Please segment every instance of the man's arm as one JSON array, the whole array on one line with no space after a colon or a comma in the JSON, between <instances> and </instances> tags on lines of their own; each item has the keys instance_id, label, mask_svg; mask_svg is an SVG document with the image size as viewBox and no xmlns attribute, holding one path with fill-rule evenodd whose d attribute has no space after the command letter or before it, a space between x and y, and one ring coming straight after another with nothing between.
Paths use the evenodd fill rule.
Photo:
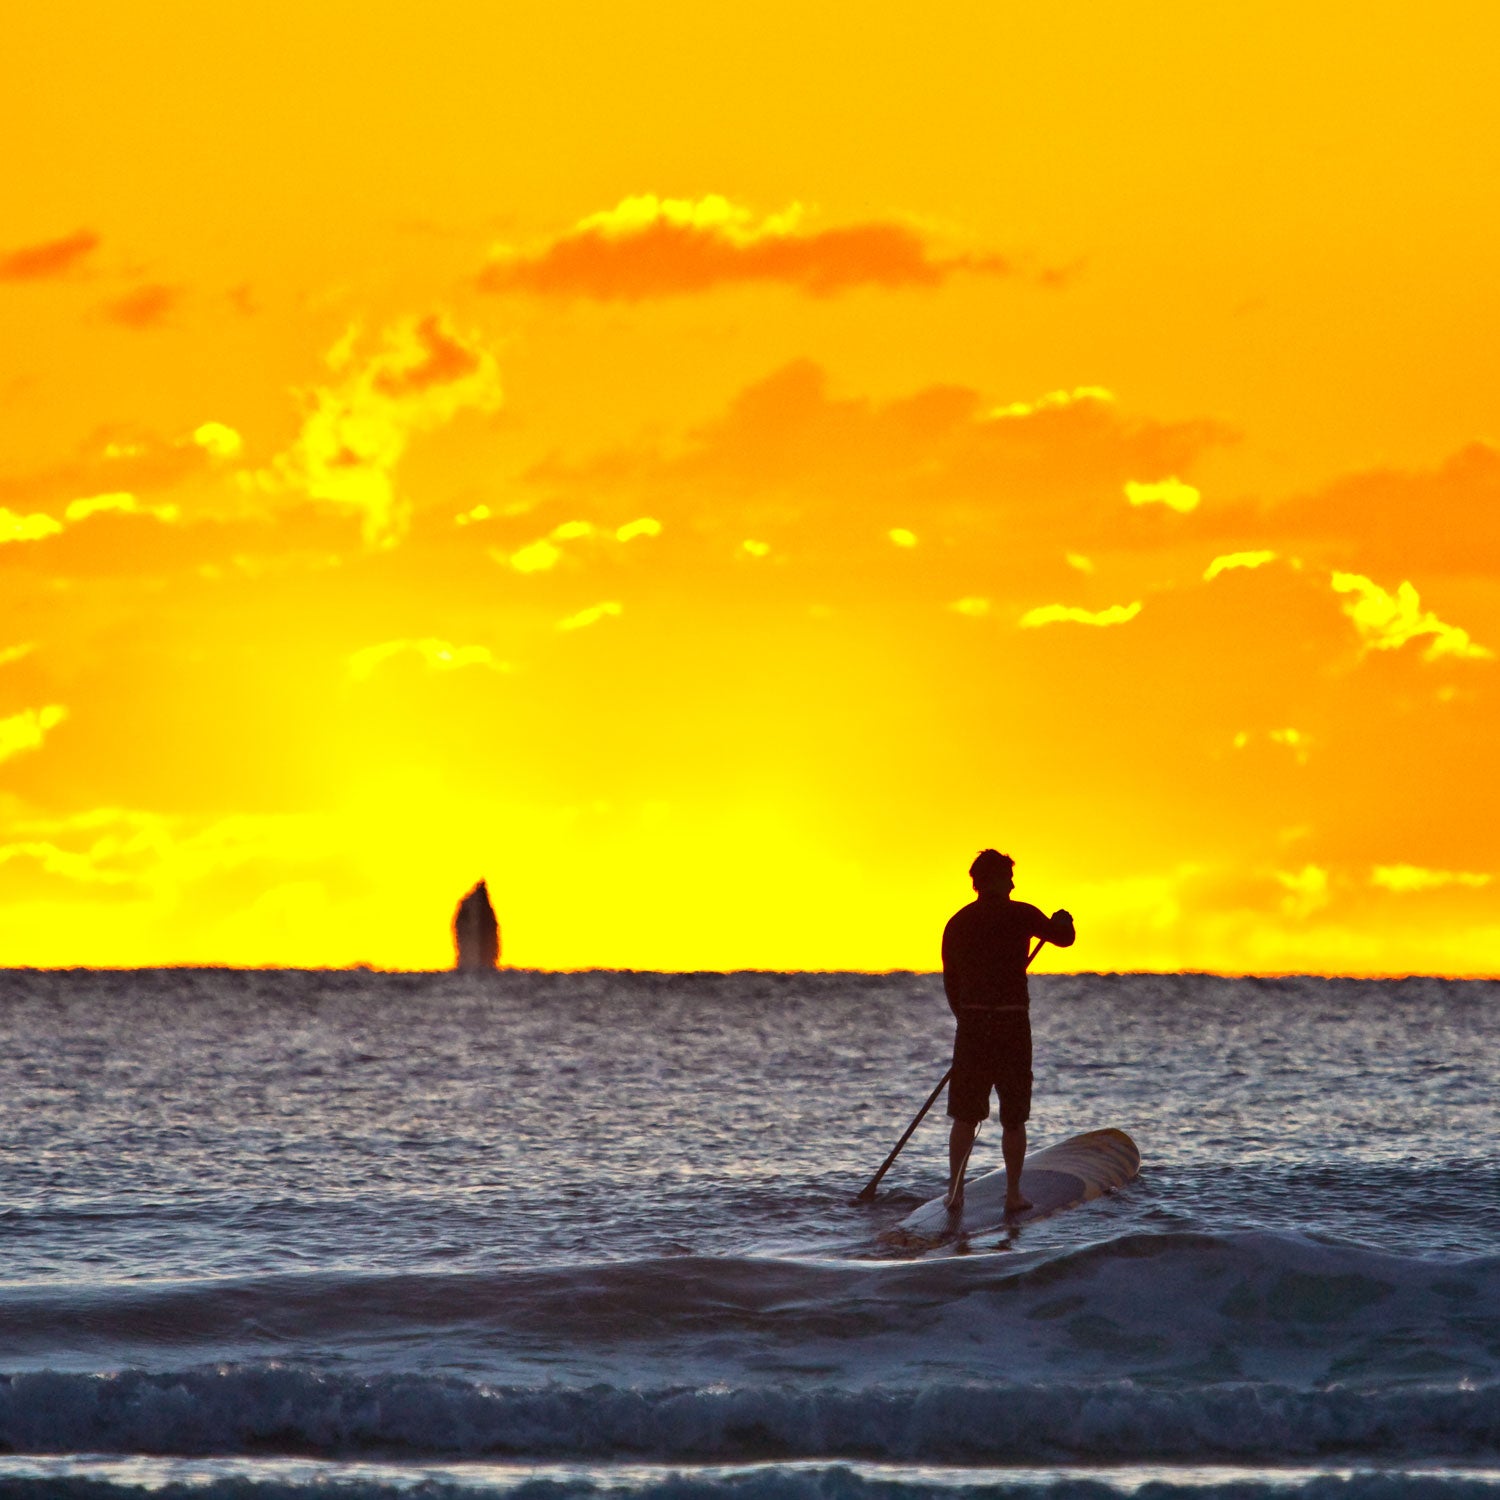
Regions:
<instances>
[{"instance_id":1,"label":"man's arm","mask_svg":"<svg viewBox=\"0 0 1500 1500\"><path fill-rule=\"evenodd\" d=\"M944 991L950 1008L957 1018L960 1002L960 986L957 969L953 959L950 922L944 929L942 944L942 955Z\"/></svg>"}]
</instances>

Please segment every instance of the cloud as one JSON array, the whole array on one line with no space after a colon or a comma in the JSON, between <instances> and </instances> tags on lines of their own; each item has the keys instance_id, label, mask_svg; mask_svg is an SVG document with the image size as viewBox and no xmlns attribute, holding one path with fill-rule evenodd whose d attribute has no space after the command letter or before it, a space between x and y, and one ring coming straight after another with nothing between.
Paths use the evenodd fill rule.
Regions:
<instances>
[{"instance_id":1,"label":"cloud","mask_svg":"<svg viewBox=\"0 0 1500 1500\"><path fill-rule=\"evenodd\" d=\"M1489 885L1494 877L1489 873L1435 870L1408 864L1375 866L1370 877L1371 885L1398 893L1424 892L1454 886L1472 888L1479 888Z\"/></svg>"},{"instance_id":2,"label":"cloud","mask_svg":"<svg viewBox=\"0 0 1500 1500\"><path fill-rule=\"evenodd\" d=\"M238 457L243 450L243 439L236 430L220 422L210 421L200 425L192 433L192 441L213 457L227 460Z\"/></svg>"},{"instance_id":3,"label":"cloud","mask_svg":"<svg viewBox=\"0 0 1500 1500\"><path fill-rule=\"evenodd\" d=\"M132 877L124 873L99 867L89 854L65 849L54 843L40 840L23 840L0 845L0 867L22 861L32 861L42 873L81 885L123 885L131 882Z\"/></svg>"},{"instance_id":4,"label":"cloud","mask_svg":"<svg viewBox=\"0 0 1500 1500\"><path fill-rule=\"evenodd\" d=\"M492 411L503 401L493 355L453 331L441 317L431 315L387 328L378 349L361 362L353 357L361 330L353 326L328 357L339 379L310 393L310 407L296 442L257 477L262 487L292 489L360 515L367 544L392 544L404 529L409 510L396 491L395 472L414 433L441 427L463 410Z\"/></svg>"},{"instance_id":5,"label":"cloud","mask_svg":"<svg viewBox=\"0 0 1500 1500\"><path fill-rule=\"evenodd\" d=\"M507 560L512 567L521 573L531 573L551 570L563 557L562 551L549 540L543 537L518 549L506 558L504 554L496 554L496 560Z\"/></svg>"},{"instance_id":6,"label":"cloud","mask_svg":"<svg viewBox=\"0 0 1500 1500\"><path fill-rule=\"evenodd\" d=\"M983 618L991 612L991 602L986 598L975 596L966 596L953 601L949 606L950 610L970 618Z\"/></svg>"},{"instance_id":7,"label":"cloud","mask_svg":"<svg viewBox=\"0 0 1500 1500\"><path fill-rule=\"evenodd\" d=\"M415 654L428 670L439 672L452 671L471 666L480 666L499 673L509 670L508 665L496 659L488 648L476 645L457 646L448 641L433 637L416 639L399 639L364 648L351 654L348 659L349 676L358 681L368 680L380 665L401 654Z\"/></svg>"},{"instance_id":8,"label":"cloud","mask_svg":"<svg viewBox=\"0 0 1500 1500\"><path fill-rule=\"evenodd\" d=\"M243 445L238 432L223 423L208 420L185 435L169 438L133 430L103 429L92 434L71 461L28 475L0 477L0 505L45 504L68 501L82 494L152 491L169 488L237 458Z\"/></svg>"},{"instance_id":9,"label":"cloud","mask_svg":"<svg viewBox=\"0 0 1500 1500\"><path fill-rule=\"evenodd\" d=\"M1460 449L1434 468L1419 470L1380 469L1347 476L1319 490L1264 508L1259 514L1260 529L1285 544L1294 542L1336 565L1365 568L1491 576L1500 569L1500 447L1477 442Z\"/></svg>"},{"instance_id":10,"label":"cloud","mask_svg":"<svg viewBox=\"0 0 1500 1500\"><path fill-rule=\"evenodd\" d=\"M175 504L143 504L132 492L118 491L72 500L65 506L61 520L43 513L18 514L0 506L0 546L10 543L35 542L60 535L66 530L100 514L151 518L164 524L178 521L180 511Z\"/></svg>"},{"instance_id":11,"label":"cloud","mask_svg":"<svg viewBox=\"0 0 1500 1500\"><path fill-rule=\"evenodd\" d=\"M176 521L180 514L178 506L170 504L153 505L143 504L131 492L114 492L75 500L69 503L64 512L66 523L75 524L97 514L108 513L150 516L167 523Z\"/></svg>"},{"instance_id":12,"label":"cloud","mask_svg":"<svg viewBox=\"0 0 1500 1500\"><path fill-rule=\"evenodd\" d=\"M63 275L99 245L99 236L91 231L81 230L73 234L57 239L0 253L0 281L12 281L44 279Z\"/></svg>"},{"instance_id":13,"label":"cloud","mask_svg":"<svg viewBox=\"0 0 1500 1500\"><path fill-rule=\"evenodd\" d=\"M1298 872L1276 872L1275 879L1289 894L1282 900L1282 910L1293 919L1303 920L1329 905L1330 899L1329 871L1309 862Z\"/></svg>"},{"instance_id":14,"label":"cloud","mask_svg":"<svg viewBox=\"0 0 1500 1500\"><path fill-rule=\"evenodd\" d=\"M1054 391L1030 401L1016 401L992 408L987 414L992 421L1033 416L1040 412L1065 408L1083 402L1113 403L1116 399L1114 393L1105 387L1089 385Z\"/></svg>"},{"instance_id":15,"label":"cloud","mask_svg":"<svg viewBox=\"0 0 1500 1500\"><path fill-rule=\"evenodd\" d=\"M1200 490L1172 476L1162 480L1153 482L1126 481L1123 488L1129 503L1133 506L1160 504L1179 513L1188 513L1197 508L1201 499Z\"/></svg>"},{"instance_id":16,"label":"cloud","mask_svg":"<svg viewBox=\"0 0 1500 1500\"><path fill-rule=\"evenodd\" d=\"M1213 559L1203 574L1204 581L1211 581L1224 572L1239 569L1253 570L1275 560L1278 554L1274 550L1262 549L1263 550L1244 551L1221 555Z\"/></svg>"},{"instance_id":17,"label":"cloud","mask_svg":"<svg viewBox=\"0 0 1500 1500\"><path fill-rule=\"evenodd\" d=\"M887 535L892 544L899 548L908 549L915 548L919 542L915 533L906 528L896 527L888 530Z\"/></svg>"},{"instance_id":18,"label":"cloud","mask_svg":"<svg viewBox=\"0 0 1500 1500\"><path fill-rule=\"evenodd\" d=\"M508 565L522 573L548 572L564 559L565 553L558 543L588 540L597 543L610 540L622 544L641 538L653 538L662 534L663 527L661 522L652 517L643 516L618 526L610 532L584 520L575 519L560 523L547 535L508 553L501 549L491 549L490 555L496 561Z\"/></svg>"},{"instance_id":19,"label":"cloud","mask_svg":"<svg viewBox=\"0 0 1500 1500\"><path fill-rule=\"evenodd\" d=\"M247 902L266 890L268 883L292 873L329 867L332 839L327 820L316 816L238 815L214 821L188 819L121 807L101 807L70 815L19 820L10 825L11 840L0 846L0 866L29 864L43 874L75 886L173 906L202 881L218 882L222 910L224 882L243 872L233 895Z\"/></svg>"},{"instance_id":20,"label":"cloud","mask_svg":"<svg viewBox=\"0 0 1500 1500\"><path fill-rule=\"evenodd\" d=\"M1432 662L1446 656L1475 660L1493 659L1494 651L1473 642L1465 630L1442 623L1432 612L1422 610L1418 593L1409 581L1402 581L1393 595L1360 574L1333 572L1332 586L1336 592L1352 596L1342 609L1355 624L1367 649L1395 650L1418 638L1432 637L1422 656Z\"/></svg>"},{"instance_id":21,"label":"cloud","mask_svg":"<svg viewBox=\"0 0 1500 1500\"><path fill-rule=\"evenodd\" d=\"M163 581L168 576L218 577L238 566L240 557L268 553L305 558L329 555L332 549L347 550L351 540L349 526L305 504L284 525L240 509L238 514L195 513L183 505L119 490L69 499L50 514L15 515L0 508L0 562L15 587L27 578L30 587L55 588L67 580L89 577Z\"/></svg>"},{"instance_id":22,"label":"cloud","mask_svg":"<svg viewBox=\"0 0 1500 1500\"><path fill-rule=\"evenodd\" d=\"M487 355L476 347L466 344L437 317L429 315L398 336L387 358L378 357L371 363L370 372L375 390L395 400L417 397L439 388L460 386L486 374Z\"/></svg>"},{"instance_id":23,"label":"cloud","mask_svg":"<svg viewBox=\"0 0 1500 1500\"><path fill-rule=\"evenodd\" d=\"M564 631L571 631L588 627L606 618L620 616L623 612L623 607L619 602L605 601L596 605L588 607L558 622L556 629Z\"/></svg>"},{"instance_id":24,"label":"cloud","mask_svg":"<svg viewBox=\"0 0 1500 1500\"><path fill-rule=\"evenodd\" d=\"M1267 731L1264 737L1272 743L1283 747L1290 751L1298 765L1305 765L1309 761L1313 739L1311 735L1292 727ZM1252 736L1249 731L1241 730L1234 735L1232 743L1236 750L1243 750L1251 744Z\"/></svg>"},{"instance_id":25,"label":"cloud","mask_svg":"<svg viewBox=\"0 0 1500 1500\"><path fill-rule=\"evenodd\" d=\"M1310 757L1311 738L1308 734L1293 727L1268 731L1268 736L1271 741L1290 750L1298 765L1306 765Z\"/></svg>"},{"instance_id":26,"label":"cloud","mask_svg":"<svg viewBox=\"0 0 1500 1500\"><path fill-rule=\"evenodd\" d=\"M810 360L795 360L741 391L722 416L699 427L679 445L618 450L575 465L552 459L527 475L534 484L595 496L607 488L674 493L696 518L715 525L736 498L749 503L754 531L763 530L763 514L773 507L778 517L847 510L862 522L882 512L914 531L927 530L925 518L935 506L958 519L1006 524L1008 545L1044 541L1055 554L1060 505L1072 506L1070 521L1089 528L1090 540L1129 546L1159 538L1162 516L1119 505L1120 487L1133 476L1182 474L1205 450L1231 439L1228 429L1209 421L1163 423L1127 416L1092 386L999 408L968 386L934 385L886 402L831 395L825 370Z\"/></svg>"},{"instance_id":27,"label":"cloud","mask_svg":"<svg viewBox=\"0 0 1500 1500\"><path fill-rule=\"evenodd\" d=\"M639 537L657 537L662 533L663 527L659 521L651 517L642 517L617 527L615 532L616 540L626 542Z\"/></svg>"},{"instance_id":28,"label":"cloud","mask_svg":"<svg viewBox=\"0 0 1500 1500\"><path fill-rule=\"evenodd\" d=\"M27 642L0 649L0 666L8 665L25 658L36 650L34 642Z\"/></svg>"},{"instance_id":29,"label":"cloud","mask_svg":"<svg viewBox=\"0 0 1500 1500\"><path fill-rule=\"evenodd\" d=\"M100 310L107 320L132 329L143 330L161 327L182 299L182 289L164 284L148 284L136 288L120 297L104 304Z\"/></svg>"},{"instance_id":30,"label":"cloud","mask_svg":"<svg viewBox=\"0 0 1500 1500\"><path fill-rule=\"evenodd\" d=\"M1011 263L996 254L939 254L914 227L889 220L818 229L807 228L801 205L758 219L750 210L715 194L695 200L662 198L649 194L624 199L615 208L588 216L561 235L529 249L500 246L478 280L484 290L629 301L707 291L721 285L759 281L784 284L813 295L826 296L860 286L937 286L959 270L986 275L1012 275Z\"/></svg>"},{"instance_id":31,"label":"cloud","mask_svg":"<svg viewBox=\"0 0 1500 1500\"><path fill-rule=\"evenodd\" d=\"M1101 627L1119 625L1134 619L1141 612L1143 605L1139 600L1127 605L1119 605L1096 611L1056 604L1040 606L1027 611L1018 622L1021 628L1034 628L1057 623L1073 623Z\"/></svg>"},{"instance_id":32,"label":"cloud","mask_svg":"<svg viewBox=\"0 0 1500 1500\"><path fill-rule=\"evenodd\" d=\"M16 542L34 541L60 533L63 529L62 523L43 513L19 514L0 506L0 545Z\"/></svg>"},{"instance_id":33,"label":"cloud","mask_svg":"<svg viewBox=\"0 0 1500 1500\"><path fill-rule=\"evenodd\" d=\"M65 706L53 704L37 709L27 709L0 720L0 763L26 751L40 748L49 732L68 717L68 710Z\"/></svg>"}]
</instances>

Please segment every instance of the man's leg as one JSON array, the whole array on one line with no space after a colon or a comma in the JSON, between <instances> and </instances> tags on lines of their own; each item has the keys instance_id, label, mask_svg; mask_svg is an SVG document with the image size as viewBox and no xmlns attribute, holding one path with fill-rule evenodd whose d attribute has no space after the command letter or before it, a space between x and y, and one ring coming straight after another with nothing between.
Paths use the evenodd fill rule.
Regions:
<instances>
[{"instance_id":1,"label":"man's leg","mask_svg":"<svg viewBox=\"0 0 1500 1500\"><path fill-rule=\"evenodd\" d=\"M1027 1148L1026 1124L1030 1114L1033 1079L1032 1052L1029 1017L1023 1015L1010 1042L999 1086L1001 1100L1002 1152L1006 1168L1007 1190L1005 1208L1006 1214L1019 1212L1033 1206L1021 1190L1023 1166Z\"/></svg>"},{"instance_id":2,"label":"man's leg","mask_svg":"<svg viewBox=\"0 0 1500 1500\"><path fill-rule=\"evenodd\" d=\"M950 1127L949 1150L950 1178L945 1201L950 1210L957 1211L963 1207L963 1175L977 1132L977 1122L954 1118Z\"/></svg>"},{"instance_id":3,"label":"man's leg","mask_svg":"<svg viewBox=\"0 0 1500 1500\"><path fill-rule=\"evenodd\" d=\"M1004 1127L1002 1131L1002 1151L1007 1174L1007 1194L1005 1206L1006 1212L1018 1212L1032 1206L1031 1202L1024 1197L1021 1191L1021 1178L1027 1146L1026 1125L1022 1124Z\"/></svg>"}]
</instances>

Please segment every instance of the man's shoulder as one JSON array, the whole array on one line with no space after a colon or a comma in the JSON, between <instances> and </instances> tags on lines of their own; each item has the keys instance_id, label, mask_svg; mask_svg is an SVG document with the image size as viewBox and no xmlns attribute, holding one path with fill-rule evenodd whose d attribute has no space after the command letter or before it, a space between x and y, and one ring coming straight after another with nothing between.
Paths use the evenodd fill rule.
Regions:
<instances>
[{"instance_id":1,"label":"man's shoulder","mask_svg":"<svg viewBox=\"0 0 1500 1500\"><path fill-rule=\"evenodd\" d=\"M945 925L945 933L962 929L973 921L979 909L979 902L975 900L962 907L950 917Z\"/></svg>"}]
</instances>

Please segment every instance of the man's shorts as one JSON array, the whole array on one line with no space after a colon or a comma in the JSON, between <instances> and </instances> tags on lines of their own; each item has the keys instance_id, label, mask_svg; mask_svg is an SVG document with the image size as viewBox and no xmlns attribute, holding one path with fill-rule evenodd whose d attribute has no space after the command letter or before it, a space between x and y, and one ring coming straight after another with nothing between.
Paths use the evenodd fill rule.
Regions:
<instances>
[{"instance_id":1,"label":"man's shorts","mask_svg":"<svg viewBox=\"0 0 1500 1500\"><path fill-rule=\"evenodd\" d=\"M999 1094L1001 1123L1006 1129L1022 1125L1029 1119L1032 1087L1032 1048L1029 1012L1011 1011L989 1016L960 1015L955 1039L952 1078L949 1085L947 1114L955 1119L976 1124L990 1116L989 1094L993 1087Z\"/></svg>"}]
</instances>

